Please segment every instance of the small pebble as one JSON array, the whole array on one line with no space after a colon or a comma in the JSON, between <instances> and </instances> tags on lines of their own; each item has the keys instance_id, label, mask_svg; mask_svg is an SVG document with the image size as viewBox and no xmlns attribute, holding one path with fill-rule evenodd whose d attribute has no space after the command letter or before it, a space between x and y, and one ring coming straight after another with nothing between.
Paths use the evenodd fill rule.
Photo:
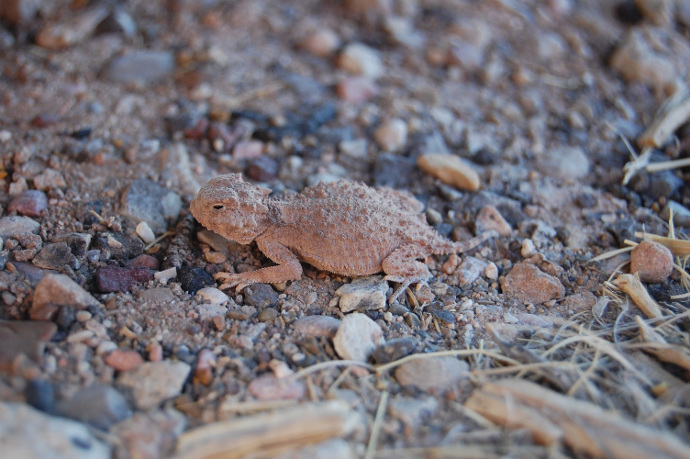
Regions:
<instances>
[{"instance_id":1,"label":"small pebble","mask_svg":"<svg viewBox=\"0 0 690 459\"><path fill-rule=\"evenodd\" d=\"M278 293L268 284L255 284L247 287L243 290L245 297L245 304L262 309L276 304L278 300Z\"/></svg>"},{"instance_id":2,"label":"small pebble","mask_svg":"<svg viewBox=\"0 0 690 459\"><path fill-rule=\"evenodd\" d=\"M477 229L477 233L482 233L489 230L496 230L500 236L509 236L512 231L512 227L505 219L501 213L493 206L487 205L480 210L475 221Z\"/></svg>"},{"instance_id":3,"label":"small pebble","mask_svg":"<svg viewBox=\"0 0 690 459\"><path fill-rule=\"evenodd\" d=\"M366 102L379 94L379 89L376 85L373 80L365 77L348 77L338 82L336 86L336 92L339 98L347 102L358 104Z\"/></svg>"},{"instance_id":4,"label":"small pebble","mask_svg":"<svg viewBox=\"0 0 690 459\"><path fill-rule=\"evenodd\" d=\"M407 124L401 119L396 118L383 123L382 125L378 127L374 133L374 138L380 147L385 151L392 152L400 150L405 145L407 138Z\"/></svg>"},{"instance_id":5,"label":"small pebble","mask_svg":"<svg viewBox=\"0 0 690 459\"><path fill-rule=\"evenodd\" d=\"M458 156L446 154L425 154L418 157L417 164L424 172L437 178L447 184L462 190L475 191L479 189L480 185L480 178L476 171L470 167L467 163Z\"/></svg>"},{"instance_id":6,"label":"small pebble","mask_svg":"<svg viewBox=\"0 0 690 459\"><path fill-rule=\"evenodd\" d=\"M564 178L569 178L576 179L585 177L589 174L590 166L589 158L581 148L565 146L548 151L544 154L547 156L537 163L539 170L548 175Z\"/></svg>"},{"instance_id":7,"label":"small pebble","mask_svg":"<svg viewBox=\"0 0 690 459\"><path fill-rule=\"evenodd\" d=\"M306 385L302 379L298 379L291 382L287 383L279 379L273 374L265 374L253 379L248 386L249 393L258 400L296 400L303 399L306 395Z\"/></svg>"},{"instance_id":8,"label":"small pebble","mask_svg":"<svg viewBox=\"0 0 690 459\"><path fill-rule=\"evenodd\" d=\"M183 265L180 270L177 277L184 291L185 291L193 295L202 288L210 286L215 286L215 282L210 274L200 267L191 267L188 265Z\"/></svg>"},{"instance_id":9,"label":"small pebble","mask_svg":"<svg viewBox=\"0 0 690 459\"><path fill-rule=\"evenodd\" d=\"M216 357L212 350L208 349L203 349L198 353L196 366L194 372L194 380L203 385L207 386L213 381L213 369L216 363Z\"/></svg>"},{"instance_id":10,"label":"small pebble","mask_svg":"<svg viewBox=\"0 0 690 459\"><path fill-rule=\"evenodd\" d=\"M237 160L244 159L253 159L261 157L265 153L266 146L263 142L255 140L244 140L236 143L234 147L232 152L233 158Z\"/></svg>"},{"instance_id":11,"label":"small pebble","mask_svg":"<svg viewBox=\"0 0 690 459\"><path fill-rule=\"evenodd\" d=\"M553 299L561 299L565 294L565 289L558 278L543 272L534 265L526 263L519 263L514 265L506 277L502 280L501 285L503 292L514 297L524 303L540 304Z\"/></svg>"},{"instance_id":12,"label":"small pebble","mask_svg":"<svg viewBox=\"0 0 690 459\"><path fill-rule=\"evenodd\" d=\"M307 316L297 319L293 324L293 328L296 333L300 333L309 336L333 338L335 335L341 323L341 320L328 316L315 315L313 316Z\"/></svg>"},{"instance_id":13,"label":"small pebble","mask_svg":"<svg viewBox=\"0 0 690 459\"><path fill-rule=\"evenodd\" d=\"M673 254L667 247L657 242L648 240L644 240L632 250L630 260L630 273L637 273L641 281L651 283L658 283L665 282L673 272Z\"/></svg>"},{"instance_id":14,"label":"small pebble","mask_svg":"<svg viewBox=\"0 0 690 459\"><path fill-rule=\"evenodd\" d=\"M395 372L395 377L401 385L406 387L413 386L424 392L443 392L469 376L469 365L465 362L454 357L429 357L415 359L400 365Z\"/></svg>"},{"instance_id":15,"label":"small pebble","mask_svg":"<svg viewBox=\"0 0 690 459\"><path fill-rule=\"evenodd\" d=\"M154 273L154 278L162 284L164 285L170 280L177 277L177 268L173 266L173 267L169 268L165 270Z\"/></svg>"},{"instance_id":16,"label":"small pebble","mask_svg":"<svg viewBox=\"0 0 690 459\"><path fill-rule=\"evenodd\" d=\"M378 51L361 43L350 43L343 49L338 58L338 66L342 69L354 74L364 76L374 80L383 75L384 71L384 66Z\"/></svg>"},{"instance_id":17,"label":"small pebble","mask_svg":"<svg viewBox=\"0 0 690 459\"><path fill-rule=\"evenodd\" d=\"M203 299L207 301L212 304L216 304L220 305L230 301L229 296L220 290L214 287L205 287L200 289L195 293Z\"/></svg>"},{"instance_id":18,"label":"small pebble","mask_svg":"<svg viewBox=\"0 0 690 459\"><path fill-rule=\"evenodd\" d=\"M116 349L103 359L107 365L118 371L130 371L139 367L144 361L140 354L138 352L131 350L124 350Z\"/></svg>"},{"instance_id":19,"label":"small pebble","mask_svg":"<svg viewBox=\"0 0 690 459\"><path fill-rule=\"evenodd\" d=\"M43 210L48 209L48 200L45 192L38 190L27 190L16 196L11 200L7 208L9 212L16 212L21 215L32 217L40 217Z\"/></svg>"},{"instance_id":20,"label":"small pebble","mask_svg":"<svg viewBox=\"0 0 690 459\"><path fill-rule=\"evenodd\" d=\"M335 350L342 359L347 360L352 360L360 362L367 362L375 348L384 341L382 329L378 324L364 314L354 313L344 317L340 326L333 340Z\"/></svg>"},{"instance_id":21,"label":"small pebble","mask_svg":"<svg viewBox=\"0 0 690 459\"><path fill-rule=\"evenodd\" d=\"M485 269L484 272L485 277L486 277L491 280L495 280L498 279L499 273L498 269L495 263L493 262L489 262L489 263Z\"/></svg>"},{"instance_id":22,"label":"small pebble","mask_svg":"<svg viewBox=\"0 0 690 459\"><path fill-rule=\"evenodd\" d=\"M342 312L347 313L357 310L362 311L367 310L384 309L386 304L386 294L388 290L388 286L381 276L373 276L369 277L356 279L349 284L345 284L336 290L335 295L340 298L338 305Z\"/></svg>"},{"instance_id":23,"label":"small pebble","mask_svg":"<svg viewBox=\"0 0 690 459\"><path fill-rule=\"evenodd\" d=\"M340 44L340 39L336 33L331 29L323 28L311 34L300 42L300 46L307 51L312 54L319 57L326 57L334 53Z\"/></svg>"},{"instance_id":24,"label":"small pebble","mask_svg":"<svg viewBox=\"0 0 690 459\"><path fill-rule=\"evenodd\" d=\"M134 268L138 267L142 268L146 268L154 271L159 269L160 264L157 258L150 255L145 254L141 254L127 262L125 266Z\"/></svg>"},{"instance_id":25,"label":"small pebble","mask_svg":"<svg viewBox=\"0 0 690 459\"><path fill-rule=\"evenodd\" d=\"M277 318L279 314L277 310L270 307L263 310L258 314L257 319L261 322L271 322L275 320Z\"/></svg>"},{"instance_id":26,"label":"small pebble","mask_svg":"<svg viewBox=\"0 0 690 459\"><path fill-rule=\"evenodd\" d=\"M62 173L53 169L47 169L34 177L33 181L35 187L39 190L43 190L45 191L53 189L58 189L66 187L67 185Z\"/></svg>"},{"instance_id":27,"label":"small pebble","mask_svg":"<svg viewBox=\"0 0 690 459\"><path fill-rule=\"evenodd\" d=\"M89 311L83 310L76 312L75 317L76 321L80 322L81 323L85 322L90 319L91 319L92 315Z\"/></svg>"},{"instance_id":28,"label":"small pebble","mask_svg":"<svg viewBox=\"0 0 690 459\"><path fill-rule=\"evenodd\" d=\"M144 243L148 244L152 243L155 239L155 235L153 231L145 221L141 221L136 227L136 231L137 235L141 238Z\"/></svg>"},{"instance_id":29,"label":"small pebble","mask_svg":"<svg viewBox=\"0 0 690 459\"><path fill-rule=\"evenodd\" d=\"M531 239L527 238L522 241L521 248L521 256L524 258L529 258L537 254L538 252L534 243Z\"/></svg>"},{"instance_id":30,"label":"small pebble","mask_svg":"<svg viewBox=\"0 0 690 459\"><path fill-rule=\"evenodd\" d=\"M470 285L480 277L482 273L486 268L487 262L478 259L474 257L468 256L463 259L456 272L458 280L458 285L461 287L465 287Z\"/></svg>"}]
</instances>

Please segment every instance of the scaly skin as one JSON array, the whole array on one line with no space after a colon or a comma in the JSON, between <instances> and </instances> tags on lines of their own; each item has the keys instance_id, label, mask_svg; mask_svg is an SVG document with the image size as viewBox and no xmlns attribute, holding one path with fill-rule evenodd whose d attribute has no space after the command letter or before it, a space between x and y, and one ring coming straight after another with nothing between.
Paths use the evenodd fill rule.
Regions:
<instances>
[{"instance_id":1,"label":"scaly skin","mask_svg":"<svg viewBox=\"0 0 690 459\"><path fill-rule=\"evenodd\" d=\"M258 248L277 265L246 273L218 273L215 277L224 281L222 289L235 287L238 291L249 285L257 283L277 283L301 279L302 273L301 260L322 270L350 277L364 276L385 272L384 279L401 283L389 300L394 301L409 284L428 281L431 275L426 265L416 260L427 256L467 251L496 234L491 232L461 243L454 243L442 237L426 222L421 203L406 193L386 188L375 189L360 183L341 180L334 183L322 184L307 188L298 195L284 199L269 198L270 190L244 182L239 174L228 174L213 179L203 187L191 204L192 215L204 226L230 240L243 244L256 241Z\"/></svg>"}]
</instances>

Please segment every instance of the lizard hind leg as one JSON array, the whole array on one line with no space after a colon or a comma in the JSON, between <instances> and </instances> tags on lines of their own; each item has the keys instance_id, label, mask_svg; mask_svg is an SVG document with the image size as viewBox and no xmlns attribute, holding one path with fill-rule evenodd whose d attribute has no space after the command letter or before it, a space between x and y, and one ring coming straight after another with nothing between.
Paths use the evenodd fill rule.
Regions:
<instances>
[{"instance_id":1,"label":"lizard hind leg","mask_svg":"<svg viewBox=\"0 0 690 459\"><path fill-rule=\"evenodd\" d=\"M385 274L384 280L395 282L400 284L395 290L387 302L393 303L409 285L416 283L425 282L432 276L427 266L416 259L425 255L420 251L420 247L415 245L405 245L396 249L383 260L382 267Z\"/></svg>"}]
</instances>

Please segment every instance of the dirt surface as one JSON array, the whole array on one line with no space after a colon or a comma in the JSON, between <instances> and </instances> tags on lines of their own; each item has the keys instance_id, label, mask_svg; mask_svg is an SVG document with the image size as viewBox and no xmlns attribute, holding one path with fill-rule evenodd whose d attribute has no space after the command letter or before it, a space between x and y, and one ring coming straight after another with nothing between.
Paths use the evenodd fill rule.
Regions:
<instances>
[{"instance_id":1,"label":"dirt surface","mask_svg":"<svg viewBox=\"0 0 690 459\"><path fill-rule=\"evenodd\" d=\"M44 457L43 444L57 457L203 457L223 451L255 457L344 457L436 454L459 457L620 456L627 433L659 435L666 443L632 453L673 457L688 440L688 325L684 300L670 297L686 292L668 250L659 243L633 261L660 312L643 312L608 280L628 271L629 252L595 263L591 258L641 240L636 231L668 236L669 208L675 212L675 237L683 239L690 222L690 193L683 168L649 172L642 167L624 185L625 165L647 146L651 163L687 158L690 151L690 104L684 93L690 72L690 4L684 1L494 0L482 2L444 0L338 1L129 1L113 2L13 0L0 8L0 351L0 444L31 457ZM302 280L220 292L212 275L218 272L246 272L273 264L253 245L230 244L196 223L188 204L211 177L237 171L280 196L341 178L408 191L424 204L425 219L443 236L458 242L492 229L501 234L466 254L428 257L425 262L434 277L386 304L396 285L375 277L350 280L305 265ZM664 102L673 96L681 108L669 134L649 144L638 140ZM550 393L527 402L514 419L486 409L498 390ZM591 425L591 439L570 436L558 408L579 400L574 425ZM596 409L623 418L606 424L623 430L605 434L584 414ZM682 356L669 359L641 346L656 336ZM20 418L24 434L10 433ZM379 365L426 353L385 368ZM217 435L200 427L223 426Z\"/></svg>"}]
</instances>

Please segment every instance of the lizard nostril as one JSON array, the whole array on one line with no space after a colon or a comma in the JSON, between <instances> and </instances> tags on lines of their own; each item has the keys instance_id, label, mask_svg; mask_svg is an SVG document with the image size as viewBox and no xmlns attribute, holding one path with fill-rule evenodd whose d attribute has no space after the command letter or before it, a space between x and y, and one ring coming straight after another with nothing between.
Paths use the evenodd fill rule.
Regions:
<instances>
[{"instance_id":1,"label":"lizard nostril","mask_svg":"<svg viewBox=\"0 0 690 459\"><path fill-rule=\"evenodd\" d=\"M217 204L213 206L213 209L216 210L222 210L226 207L225 206L221 204Z\"/></svg>"}]
</instances>

